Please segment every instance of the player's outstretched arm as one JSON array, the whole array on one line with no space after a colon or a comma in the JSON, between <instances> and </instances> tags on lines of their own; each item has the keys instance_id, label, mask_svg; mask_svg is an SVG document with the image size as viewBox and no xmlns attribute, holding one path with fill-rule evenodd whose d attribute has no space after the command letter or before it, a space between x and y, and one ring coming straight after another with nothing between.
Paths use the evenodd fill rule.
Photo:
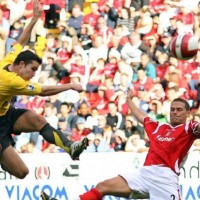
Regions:
<instances>
[{"instance_id":1,"label":"player's outstretched arm","mask_svg":"<svg viewBox=\"0 0 200 200\"><path fill-rule=\"evenodd\" d=\"M126 99L128 106L131 111L131 112L136 119L141 123L143 123L144 118L147 117L147 114L140 110L135 104L132 100L133 97L132 92L131 90L130 90L127 95L127 99Z\"/></svg>"},{"instance_id":2,"label":"player's outstretched arm","mask_svg":"<svg viewBox=\"0 0 200 200\"><path fill-rule=\"evenodd\" d=\"M49 96L57 94L70 89L73 90L77 91L78 92L82 92L83 90L82 86L80 85L82 84L75 84L70 83L61 85L53 86L42 86L42 89L40 94L38 95L43 96Z\"/></svg>"},{"instance_id":3,"label":"player's outstretched arm","mask_svg":"<svg viewBox=\"0 0 200 200\"><path fill-rule=\"evenodd\" d=\"M21 44L24 47L27 43L29 39L31 32L35 24L42 14L43 13L43 9L41 4L40 4L39 0L33 0L33 16L31 20L24 30L23 31L19 38L17 42Z\"/></svg>"}]
</instances>

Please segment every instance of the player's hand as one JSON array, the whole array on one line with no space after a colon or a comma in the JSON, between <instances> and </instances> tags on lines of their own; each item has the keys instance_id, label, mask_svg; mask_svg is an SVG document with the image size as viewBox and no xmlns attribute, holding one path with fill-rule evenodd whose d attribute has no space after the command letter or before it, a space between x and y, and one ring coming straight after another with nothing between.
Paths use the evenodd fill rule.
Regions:
<instances>
[{"instance_id":1,"label":"player's hand","mask_svg":"<svg viewBox=\"0 0 200 200\"><path fill-rule=\"evenodd\" d=\"M42 15L43 11L43 9L41 3L40 4L39 0L34 0L32 1L33 5L33 17L37 19Z\"/></svg>"},{"instance_id":2,"label":"player's hand","mask_svg":"<svg viewBox=\"0 0 200 200\"><path fill-rule=\"evenodd\" d=\"M133 91L130 89L128 89L126 97L127 100L132 100L133 96Z\"/></svg>"},{"instance_id":3,"label":"player's hand","mask_svg":"<svg viewBox=\"0 0 200 200\"><path fill-rule=\"evenodd\" d=\"M83 91L83 88L81 84L70 84L72 90L74 90L80 93L81 92Z\"/></svg>"}]
</instances>

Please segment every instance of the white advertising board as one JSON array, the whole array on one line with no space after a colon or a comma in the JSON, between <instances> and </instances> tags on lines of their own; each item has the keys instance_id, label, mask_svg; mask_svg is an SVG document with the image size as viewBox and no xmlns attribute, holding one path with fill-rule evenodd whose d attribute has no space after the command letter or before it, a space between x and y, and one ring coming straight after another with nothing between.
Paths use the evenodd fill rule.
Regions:
<instances>
[{"instance_id":1,"label":"white advertising board","mask_svg":"<svg viewBox=\"0 0 200 200\"><path fill-rule=\"evenodd\" d=\"M77 200L78 195L91 189L98 182L105 179L110 178L124 172L130 172L139 168L143 164L146 154L120 153L109 152L111 153L83 153L81 156L80 161L72 161L69 155L64 153L56 154L22 154L21 157L27 165L30 171L29 175L24 180L19 180L0 169L0 200L39 200L40 191L43 190L61 200ZM194 152L189 154L188 158L181 170L180 181L180 189L183 199L184 200L196 200L200 199L200 159L199 152ZM123 200L123 198L110 197L103 198L106 200Z\"/></svg>"}]
</instances>

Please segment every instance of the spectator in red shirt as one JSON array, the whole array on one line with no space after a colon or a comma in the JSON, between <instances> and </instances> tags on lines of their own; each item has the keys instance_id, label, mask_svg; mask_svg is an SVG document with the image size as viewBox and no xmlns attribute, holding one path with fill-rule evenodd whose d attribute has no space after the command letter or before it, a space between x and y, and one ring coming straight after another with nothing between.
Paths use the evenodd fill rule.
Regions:
<instances>
[{"instance_id":1,"label":"spectator in red shirt","mask_svg":"<svg viewBox=\"0 0 200 200\"><path fill-rule=\"evenodd\" d=\"M112 4L114 5L112 5L115 10L118 11L124 6L126 0L114 0ZM102 12L105 8L105 6L109 4L111 7L110 2L107 1L109 0L99 0L98 4L100 12L101 11Z\"/></svg>"},{"instance_id":2,"label":"spectator in red shirt","mask_svg":"<svg viewBox=\"0 0 200 200\"><path fill-rule=\"evenodd\" d=\"M30 100L27 104L27 109L29 109L35 112L40 115L42 115L44 110L45 103L46 103L43 97L38 96L36 97L35 97L31 99Z\"/></svg>"},{"instance_id":3,"label":"spectator in red shirt","mask_svg":"<svg viewBox=\"0 0 200 200\"><path fill-rule=\"evenodd\" d=\"M164 85L166 81L165 79L165 75L167 70L169 66L168 58L169 60L169 58L167 54L165 53L160 53L158 56L158 65L156 67L156 79L157 81L163 83Z\"/></svg>"},{"instance_id":4,"label":"spectator in red shirt","mask_svg":"<svg viewBox=\"0 0 200 200\"><path fill-rule=\"evenodd\" d=\"M115 102L116 102L118 109L119 112L123 114L122 115L126 116L128 113L129 112L128 105L126 102L126 97L125 99L126 95L126 91L120 90L115 93L118 93L117 97Z\"/></svg>"},{"instance_id":5,"label":"spectator in red shirt","mask_svg":"<svg viewBox=\"0 0 200 200\"><path fill-rule=\"evenodd\" d=\"M90 131L87 127L86 129L85 126L86 120L84 118L80 117L79 117L76 122L76 129L73 129L71 139L73 141L79 141L85 137L90 133Z\"/></svg>"},{"instance_id":6,"label":"spectator in red shirt","mask_svg":"<svg viewBox=\"0 0 200 200\"><path fill-rule=\"evenodd\" d=\"M106 98L105 91L105 87L101 86L99 86L98 89L97 93L97 97L93 104L91 106L98 109L99 113L100 114L102 115L107 114L108 105L108 101L110 101Z\"/></svg>"},{"instance_id":7,"label":"spectator in red shirt","mask_svg":"<svg viewBox=\"0 0 200 200\"><path fill-rule=\"evenodd\" d=\"M110 100L114 98L112 98L115 94L115 88L113 82L113 78L112 78L108 76L109 77L105 77L105 79L104 83L99 86L103 89L104 89L106 98L110 101L112 101Z\"/></svg>"},{"instance_id":8,"label":"spectator in red shirt","mask_svg":"<svg viewBox=\"0 0 200 200\"><path fill-rule=\"evenodd\" d=\"M179 3L180 12L179 12L177 17L178 19L178 20L182 21L184 25L191 26L191 29L194 23L194 15L184 2L183 1Z\"/></svg>"},{"instance_id":9,"label":"spectator in red shirt","mask_svg":"<svg viewBox=\"0 0 200 200\"><path fill-rule=\"evenodd\" d=\"M162 11L165 11L165 7L164 0L151 0L150 3L150 5L151 13L155 14L162 13Z\"/></svg>"},{"instance_id":10,"label":"spectator in red shirt","mask_svg":"<svg viewBox=\"0 0 200 200\"><path fill-rule=\"evenodd\" d=\"M95 31L94 30L95 35L99 35L102 36L103 40L103 41L105 44L109 44L110 41L113 34L113 32L112 28L108 27L107 24L106 19L105 21L104 17L99 17L97 21L97 25Z\"/></svg>"},{"instance_id":11,"label":"spectator in red shirt","mask_svg":"<svg viewBox=\"0 0 200 200\"><path fill-rule=\"evenodd\" d=\"M88 77L89 79L88 75L89 75L88 73L90 72L86 72L90 69L86 69L87 67L83 62L83 58L81 54L76 53L74 54L73 54L71 58L66 62L68 63L65 63L64 67L66 68L69 73L69 74L78 73L81 75L82 79L81 83L85 85L88 83Z\"/></svg>"},{"instance_id":12,"label":"spectator in red shirt","mask_svg":"<svg viewBox=\"0 0 200 200\"><path fill-rule=\"evenodd\" d=\"M65 63L64 67L67 69L70 74L75 73L73 72L77 72L83 76L85 75L85 65L83 63L83 59L81 55L82 54L73 54L73 56L69 59L67 63Z\"/></svg>"},{"instance_id":13,"label":"spectator in red shirt","mask_svg":"<svg viewBox=\"0 0 200 200\"><path fill-rule=\"evenodd\" d=\"M1 10L3 11L3 17L5 17L8 21L10 16L10 11L9 7L8 2L7 0L1 0L0 3Z\"/></svg>"},{"instance_id":14,"label":"spectator in red shirt","mask_svg":"<svg viewBox=\"0 0 200 200\"><path fill-rule=\"evenodd\" d=\"M115 74L118 69L118 60L119 62L121 55L120 57L120 53L114 50L112 50L109 52L108 61L105 65L105 70L104 68L105 76L108 77L114 78Z\"/></svg>"},{"instance_id":15,"label":"spectator in red shirt","mask_svg":"<svg viewBox=\"0 0 200 200\"><path fill-rule=\"evenodd\" d=\"M83 17L82 23L88 23L94 28L96 27L97 21L100 15L99 11L98 10L98 4L97 2L94 2L90 3L90 5L91 13L88 14Z\"/></svg>"},{"instance_id":16,"label":"spectator in red shirt","mask_svg":"<svg viewBox=\"0 0 200 200\"><path fill-rule=\"evenodd\" d=\"M121 52L122 47L128 43L129 43L129 39L126 35L125 37L124 29L123 25L117 25L115 29L114 30L114 36L115 40L119 41L118 51L119 50ZM111 44L113 45L113 40L111 40Z\"/></svg>"},{"instance_id":17,"label":"spectator in red shirt","mask_svg":"<svg viewBox=\"0 0 200 200\"><path fill-rule=\"evenodd\" d=\"M91 93L93 92L97 92L97 90L100 84L104 82L105 78L104 70L105 62L103 58L101 58L97 60L97 65L95 69L91 72L87 86L86 85L86 90Z\"/></svg>"},{"instance_id":18,"label":"spectator in red shirt","mask_svg":"<svg viewBox=\"0 0 200 200\"><path fill-rule=\"evenodd\" d=\"M113 7L118 11L123 7L126 1L127 0L114 0L113 3Z\"/></svg>"},{"instance_id":19,"label":"spectator in red shirt","mask_svg":"<svg viewBox=\"0 0 200 200\"><path fill-rule=\"evenodd\" d=\"M108 1L109 0L99 0L98 3L99 11L102 12L103 12Z\"/></svg>"},{"instance_id":20,"label":"spectator in red shirt","mask_svg":"<svg viewBox=\"0 0 200 200\"><path fill-rule=\"evenodd\" d=\"M137 95L137 91L138 91L140 87L143 87L145 91L149 91L153 86L154 85L153 78L152 80L149 76L148 78L144 69L140 69L138 71L137 70L138 80L134 82L134 90L136 93Z\"/></svg>"},{"instance_id":21,"label":"spectator in red shirt","mask_svg":"<svg viewBox=\"0 0 200 200\"><path fill-rule=\"evenodd\" d=\"M157 100L161 102L162 102L166 99L166 95L164 90L163 85L162 85L158 82L159 83L155 83L153 87L151 87L153 88L149 90L148 93L150 100Z\"/></svg>"},{"instance_id":22,"label":"spectator in red shirt","mask_svg":"<svg viewBox=\"0 0 200 200\"><path fill-rule=\"evenodd\" d=\"M62 47L57 50L57 52L58 60L63 64L65 63L70 59L71 55L72 45L72 41L71 37L67 36L63 36L61 37Z\"/></svg>"}]
</instances>

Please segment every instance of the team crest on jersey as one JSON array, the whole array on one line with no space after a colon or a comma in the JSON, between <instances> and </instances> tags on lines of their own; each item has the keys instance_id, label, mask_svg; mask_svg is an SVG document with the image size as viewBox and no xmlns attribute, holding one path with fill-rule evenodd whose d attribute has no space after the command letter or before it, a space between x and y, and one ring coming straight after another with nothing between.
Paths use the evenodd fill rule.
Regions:
<instances>
[{"instance_id":1,"label":"team crest on jersey","mask_svg":"<svg viewBox=\"0 0 200 200\"><path fill-rule=\"evenodd\" d=\"M12 47L10 50L10 52L16 52L15 48Z\"/></svg>"},{"instance_id":2,"label":"team crest on jersey","mask_svg":"<svg viewBox=\"0 0 200 200\"><path fill-rule=\"evenodd\" d=\"M171 131L168 131L165 135L165 136L169 136L171 133Z\"/></svg>"},{"instance_id":3,"label":"team crest on jersey","mask_svg":"<svg viewBox=\"0 0 200 200\"><path fill-rule=\"evenodd\" d=\"M28 84L26 88L27 90L34 91L35 90L35 86L32 84Z\"/></svg>"}]
</instances>

